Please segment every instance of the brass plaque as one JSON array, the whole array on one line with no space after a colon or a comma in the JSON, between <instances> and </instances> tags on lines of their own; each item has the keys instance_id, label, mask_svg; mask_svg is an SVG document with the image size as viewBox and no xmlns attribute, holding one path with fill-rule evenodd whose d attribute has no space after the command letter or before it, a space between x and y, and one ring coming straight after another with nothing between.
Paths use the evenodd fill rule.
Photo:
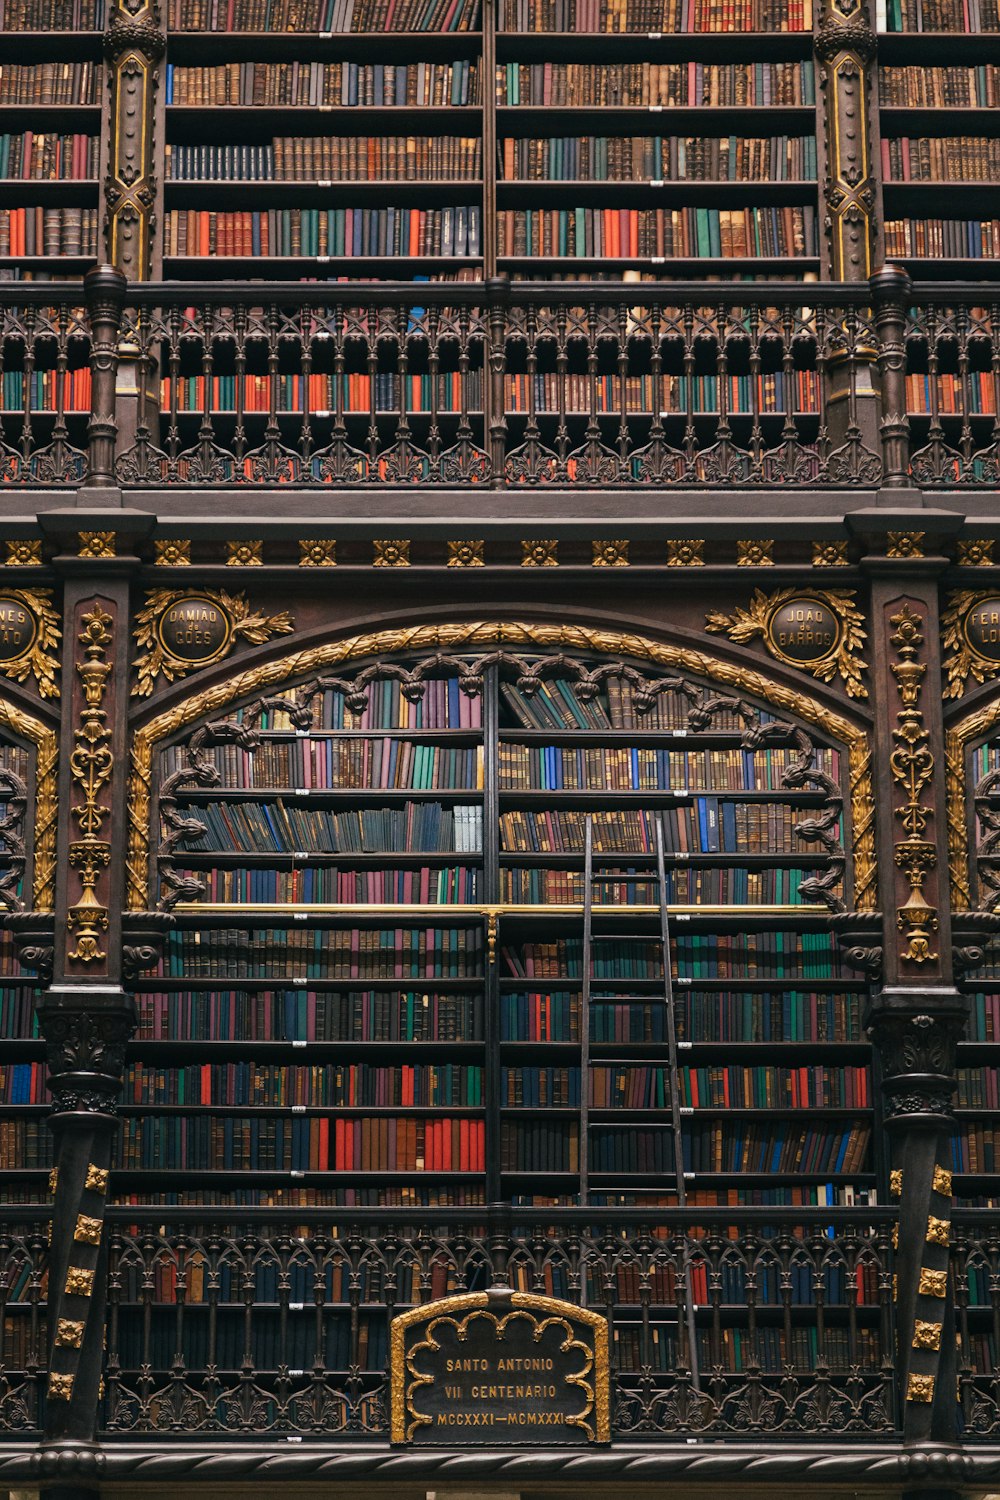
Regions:
<instances>
[{"instance_id":1,"label":"brass plaque","mask_svg":"<svg viewBox=\"0 0 1000 1500\"><path fill-rule=\"evenodd\" d=\"M38 630L38 624L35 616L22 601L10 595L0 594L0 660L7 662L23 656L30 651L35 642Z\"/></svg>"},{"instance_id":2,"label":"brass plaque","mask_svg":"<svg viewBox=\"0 0 1000 1500\"><path fill-rule=\"evenodd\" d=\"M163 611L157 624L161 647L168 656L190 665L203 666L215 661L225 654L231 644L233 623L229 614L220 603L208 596L191 594L172 602Z\"/></svg>"},{"instance_id":3,"label":"brass plaque","mask_svg":"<svg viewBox=\"0 0 1000 1500\"><path fill-rule=\"evenodd\" d=\"M820 597L802 594L785 600L772 611L767 623L767 642L776 656L792 665L810 665L829 657L837 650L841 640L841 621L828 604Z\"/></svg>"},{"instance_id":4,"label":"brass plaque","mask_svg":"<svg viewBox=\"0 0 1000 1500\"><path fill-rule=\"evenodd\" d=\"M965 617L964 630L969 645L975 654L993 663L1000 662L1000 596L993 595L980 599Z\"/></svg>"},{"instance_id":5,"label":"brass plaque","mask_svg":"<svg viewBox=\"0 0 1000 1500\"><path fill-rule=\"evenodd\" d=\"M493 1444L585 1446L610 1441L608 1333L606 1318L570 1303L498 1288L432 1302L395 1318L391 1326L392 1442L416 1445L481 1446Z\"/></svg>"}]
</instances>

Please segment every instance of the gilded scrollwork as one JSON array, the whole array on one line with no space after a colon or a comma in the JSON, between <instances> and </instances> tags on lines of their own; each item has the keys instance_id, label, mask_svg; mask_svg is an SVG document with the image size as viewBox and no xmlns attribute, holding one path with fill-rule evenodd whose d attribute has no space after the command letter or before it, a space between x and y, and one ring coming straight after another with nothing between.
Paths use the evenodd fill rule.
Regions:
<instances>
[{"instance_id":1,"label":"gilded scrollwork","mask_svg":"<svg viewBox=\"0 0 1000 1500\"><path fill-rule=\"evenodd\" d=\"M787 588L765 593L757 588L746 608L738 607L731 613L711 612L705 617L708 632L726 634L734 643L743 644L759 636L771 655L828 683L839 674L849 696L860 699L867 697L867 690L861 675L867 664L859 655L867 635L863 626L863 616L857 608L853 590L818 590L814 597L834 615L839 627L832 648L818 659L810 662L798 660L782 652L773 641L772 623L783 605L802 596L803 590L796 588Z\"/></svg>"},{"instance_id":2,"label":"gilded scrollwork","mask_svg":"<svg viewBox=\"0 0 1000 1500\"><path fill-rule=\"evenodd\" d=\"M905 836L895 844L894 859L910 887L907 901L897 909L897 926L905 941L900 955L904 961L920 965L937 960L938 954L931 949L932 935L939 926L937 910L923 896L924 881L937 862L936 845L927 835L927 826L933 816L933 806L924 796L933 775L935 763L928 743L929 734L919 705L928 666L918 659L924 640L922 619L905 603L888 621L894 628L889 639L898 656L890 665L901 703L891 735L896 745L890 756L890 774L906 800L895 808Z\"/></svg>"},{"instance_id":3,"label":"gilded scrollwork","mask_svg":"<svg viewBox=\"0 0 1000 1500\"><path fill-rule=\"evenodd\" d=\"M292 617L284 611L269 615L251 609L245 593L234 594L221 590L176 590L159 589L147 592L145 605L136 615L135 639L141 653L133 663L137 676L131 694L136 697L146 697L152 693L158 676L171 683L200 666L207 665L227 655L237 639L252 645L264 644L275 635L291 633L293 626ZM218 649L200 661L186 660L171 651L164 640L161 623L169 608L188 600L209 600L229 626Z\"/></svg>"},{"instance_id":4,"label":"gilded scrollwork","mask_svg":"<svg viewBox=\"0 0 1000 1500\"><path fill-rule=\"evenodd\" d=\"M826 705L746 665L734 663L688 647L654 641L641 635L579 626L489 621L421 626L363 634L301 650L280 659L259 663L173 705L137 730L132 745L128 819L128 908L136 912L148 909L150 880L149 859L153 750L161 740L178 734L185 726L271 687L362 658L439 650L454 651L503 646L568 648L613 658L630 657L689 672L759 698L816 727L848 748L855 910L873 911L876 904L876 859L872 816L873 786L871 741L867 731Z\"/></svg>"},{"instance_id":5,"label":"gilded scrollwork","mask_svg":"<svg viewBox=\"0 0 1000 1500\"><path fill-rule=\"evenodd\" d=\"M60 691L58 680L59 662L57 650L61 635L58 616L52 605L52 591L4 588L2 597L5 604L19 605L28 617L33 628L26 640L25 648L17 654L0 660L0 673L17 682L22 683L33 677L41 697L52 699L58 698Z\"/></svg>"},{"instance_id":6,"label":"gilded scrollwork","mask_svg":"<svg viewBox=\"0 0 1000 1500\"><path fill-rule=\"evenodd\" d=\"M84 649L83 659L75 665L82 687L82 702L78 726L74 730L75 744L69 762L71 777L81 799L70 810L80 836L69 844L69 865L77 872L81 889L76 903L69 907L67 923L76 945L67 955L72 961L87 964L104 961L107 955L100 946L102 933L109 927L109 911L96 895L96 887L111 858L111 843L102 836L104 821L111 809L100 798L113 770L112 734L104 705L109 677L113 669L108 654L113 641L113 618L97 603L80 617L84 628L78 638Z\"/></svg>"},{"instance_id":7,"label":"gilded scrollwork","mask_svg":"<svg viewBox=\"0 0 1000 1500\"><path fill-rule=\"evenodd\" d=\"M991 658L978 648L971 629L971 619L984 602L997 599L996 591L959 590L951 593L941 619L943 655L942 666L947 680L943 692L944 699L957 699L964 694L969 677L981 685L1000 673L1000 653ZM1000 619L996 626L1000 640Z\"/></svg>"}]
</instances>

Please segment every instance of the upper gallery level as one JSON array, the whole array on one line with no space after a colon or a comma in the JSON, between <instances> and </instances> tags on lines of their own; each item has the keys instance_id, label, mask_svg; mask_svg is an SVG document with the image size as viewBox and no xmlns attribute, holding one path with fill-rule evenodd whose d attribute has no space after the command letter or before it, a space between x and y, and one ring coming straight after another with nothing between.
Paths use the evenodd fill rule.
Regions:
<instances>
[{"instance_id":1,"label":"upper gallery level","mask_svg":"<svg viewBox=\"0 0 1000 1500\"><path fill-rule=\"evenodd\" d=\"M168 514L198 492L215 513L273 515L273 488L286 492L282 513L349 517L364 494L362 513L431 514L482 512L484 491L495 492L494 520L536 513L614 517L626 491L635 517L700 514L699 492L713 491L715 514L746 512L743 492L753 491L761 515L835 516L876 504L984 513L1000 472L1000 311L990 284L911 283L905 270L890 264L861 283L533 283L500 277L469 284L137 283L106 267L78 282L0 286L0 479L13 515L76 503L131 505Z\"/></svg>"}]
</instances>

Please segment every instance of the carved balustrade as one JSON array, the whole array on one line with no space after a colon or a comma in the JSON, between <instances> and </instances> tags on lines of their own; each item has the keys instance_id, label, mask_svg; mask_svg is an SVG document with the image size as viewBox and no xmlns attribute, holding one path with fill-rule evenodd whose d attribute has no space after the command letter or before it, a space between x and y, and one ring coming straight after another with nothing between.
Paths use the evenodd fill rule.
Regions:
<instances>
[{"instance_id":1,"label":"carved balustrade","mask_svg":"<svg viewBox=\"0 0 1000 1500\"><path fill-rule=\"evenodd\" d=\"M638 283L384 283L347 288L318 284L127 284L105 267L79 286L9 284L0 287L0 483L21 488L116 483L126 488L439 486L455 488L861 488L909 483L928 488L996 486L1000 470L1000 303L990 286L911 285L904 273L888 266L865 284Z\"/></svg>"}]
</instances>

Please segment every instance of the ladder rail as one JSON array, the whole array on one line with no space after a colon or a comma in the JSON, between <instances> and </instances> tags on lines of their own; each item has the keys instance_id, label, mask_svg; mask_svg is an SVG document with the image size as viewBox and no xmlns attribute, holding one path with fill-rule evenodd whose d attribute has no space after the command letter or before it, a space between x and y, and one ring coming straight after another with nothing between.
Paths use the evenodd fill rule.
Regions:
<instances>
[{"instance_id":1,"label":"ladder rail","mask_svg":"<svg viewBox=\"0 0 1000 1500\"><path fill-rule=\"evenodd\" d=\"M671 959L671 945L662 821L656 821L656 854L659 889L660 926L664 973L664 999L666 1010L668 1061L670 1073L670 1096L674 1143L675 1178L678 1206L683 1209L688 1205L682 1143L683 1118L681 1114L679 1086L680 1076L673 977ZM694 1303L691 1281L692 1262L688 1237L685 1229L682 1254L684 1313L688 1336L690 1367L694 1390L700 1390L700 1379Z\"/></svg>"},{"instance_id":2,"label":"ladder rail","mask_svg":"<svg viewBox=\"0 0 1000 1500\"><path fill-rule=\"evenodd\" d=\"M583 939L581 1000L579 1024L580 1030L580 1049L579 1180L581 1205L587 1206L589 1198L589 1096L591 979L593 932L593 815L588 811L585 821L585 865L583 899Z\"/></svg>"}]
</instances>

